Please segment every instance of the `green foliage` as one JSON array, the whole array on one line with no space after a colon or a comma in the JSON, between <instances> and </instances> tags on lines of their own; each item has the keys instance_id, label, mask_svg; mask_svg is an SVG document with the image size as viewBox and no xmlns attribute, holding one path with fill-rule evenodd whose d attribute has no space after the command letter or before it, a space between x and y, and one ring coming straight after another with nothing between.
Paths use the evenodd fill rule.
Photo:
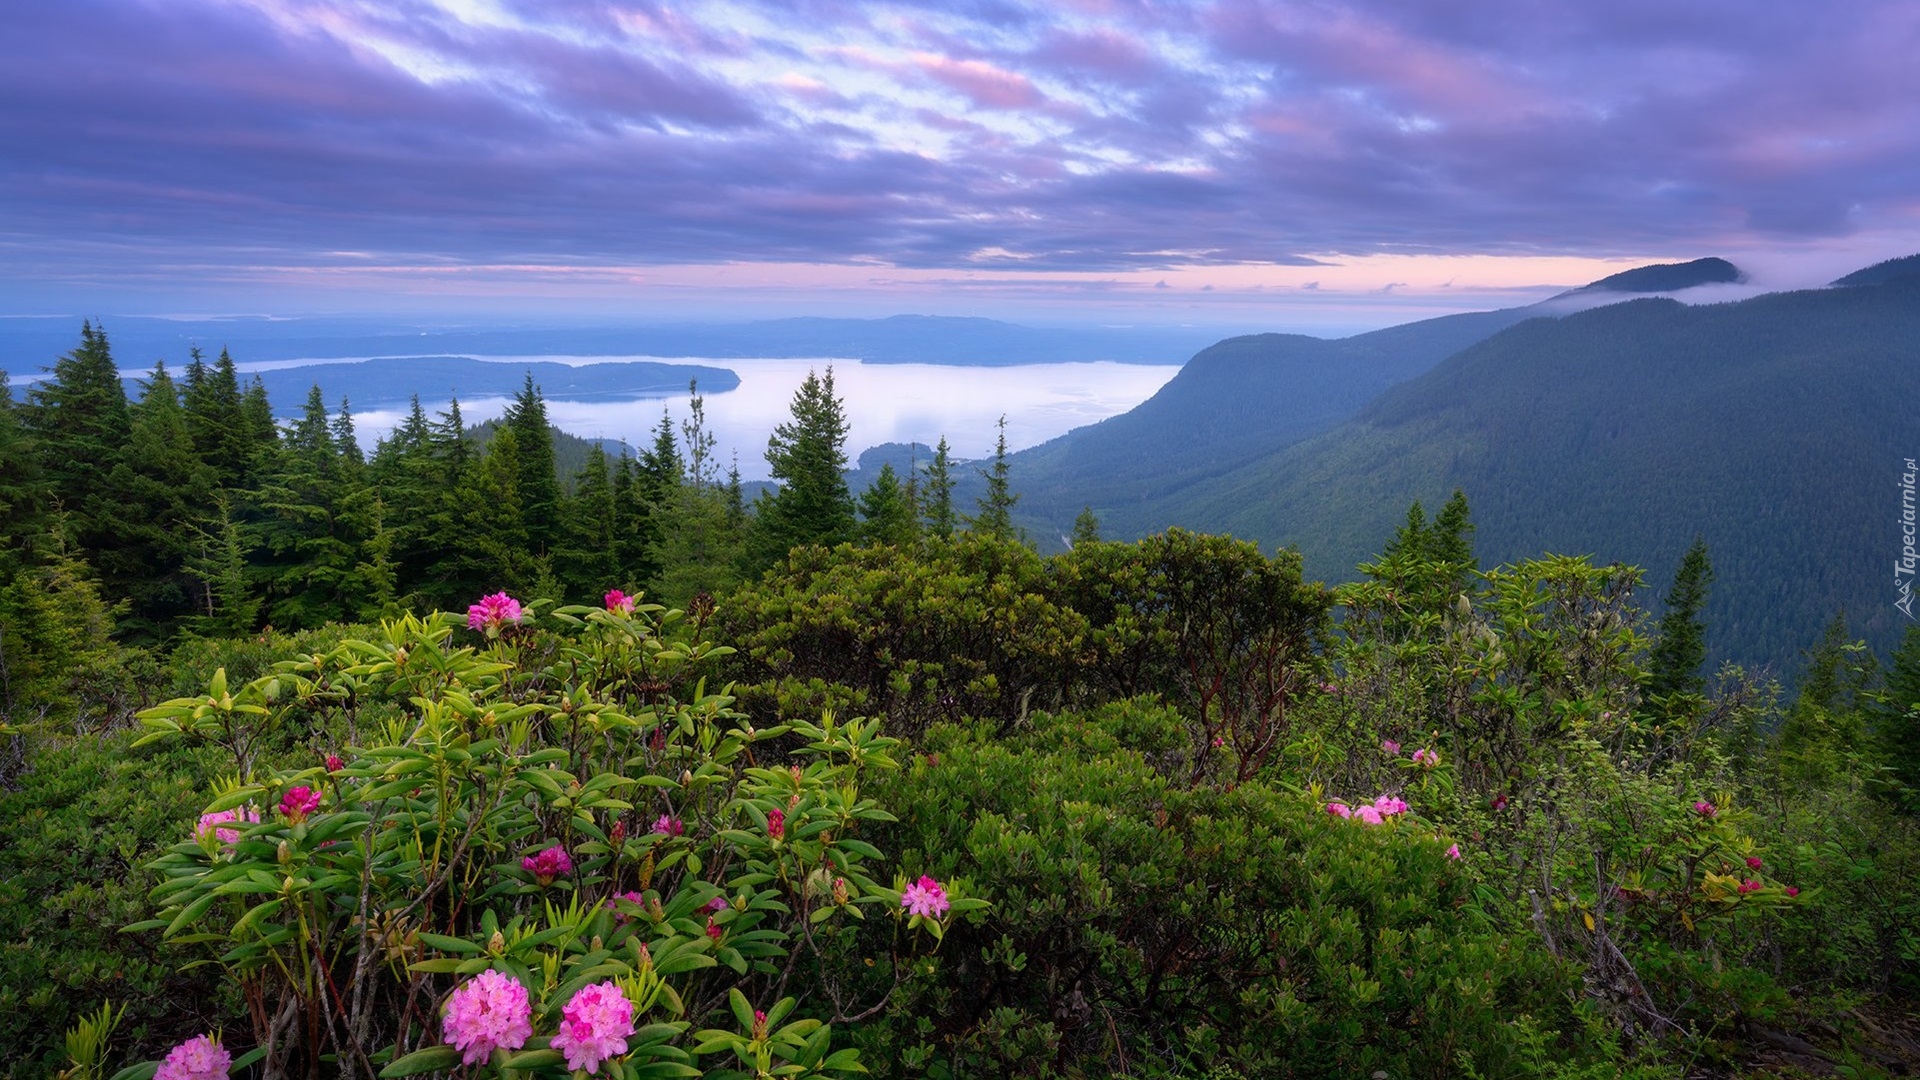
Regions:
<instances>
[{"instance_id":1,"label":"green foliage","mask_svg":"<svg viewBox=\"0 0 1920 1080\"><path fill-rule=\"evenodd\" d=\"M865 543L903 546L913 544L920 536L919 510L916 504L915 493L900 482L890 463L884 463L873 482L862 494L859 501L860 518L859 539Z\"/></svg>"},{"instance_id":2,"label":"green foliage","mask_svg":"<svg viewBox=\"0 0 1920 1080\"><path fill-rule=\"evenodd\" d=\"M954 882L940 918L908 915L897 878L891 888L869 876L880 855L860 834L892 818L860 790L869 774L893 768L892 745L874 722L792 721L757 729L707 686L706 673L728 651L655 604L627 612L540 604L471 645L459 616L407 617L322 652L283 660L242 686L218 670L205 693L173 699L141 713L145 743L217 745L238 772L215 786L207 812L239 815L194 829L190 813L156 861L155 917L129 927L197 955L246 1006L246 1023L229 1025L229 1043L252 1041L270 1072L329 1068L347 1076L399 1076L451 1067L458 1058L443 1041L435 1003L478 971L502 971L532 992L536 1038L494 1063L511 1075L564 1076L561 1056L548 1042L561 1009L583 985L612 979L635 1004L639 1030L612 1075L698 1075L689 1060L723 1056L755 1070L785 1061L782 1076L839 1076L863 1070L852 1050L833 1052L825 1001L775 1000L797 966L845 921L892 928L894 963L910 962L920 929L936 943L957 917L985 908ZM257 750L305 728L343 736L342 761L263 768ZM531 856L558 847L571 865L544 869ZM769 1002L761 1017L746 1002Z\"/></svg>"},{"instance_id":3,"label":"green foliage","mask_svg":"<svg viewBox=\"0 0 1920 1080\"><path fill-rule=\"evenodd\" d=\"M952 503L952 494L955 481L951 471L952 463L948 443L943 435L936 449L935 454L925 468L925 494L923 502L926 532L935 539L948 539L955 533L958 519Z\"/></svg>"},{"instance_id":4,"label":"green foliage","mask_svg":"<svg viewBox=\"0 0 1920 1080\"><path fill-rule=\"evenodd\" d=\"M831 366L821 378L811 371L793 397L790 420L779 425L769 439L766 458L779 489L758 499L747 549L747 571L756 572L774 564L794 546L805 544L829 546L852 540L855 533L855 506L844 477L847 461L845 446L848 429L843 403L835 395Z\"/></svg>"},{"instance_id":5,"label":"green foliage","mask_svg":"<svg viewBox=\"0 0 1920 1080\"><path fill-rule=\"evenodd\" d=\"M1229 1069L1242 1076L1451 1076L1462 1057L1508 1075L1526 1048L1508 1021L1516 1007L1535 1011L1562 1032L1554 1049L1572 1060L1592 1060L1608 1043L1587 1036L1569 1003L1570 975L1527 936L1489 932L1468 872L1444 855L1445 844L1412 820L1376 829L1330 818L1308 798L1261 784L1191 788L1154 764L1186 743L1183 717L1164 707L1133 701L1082 714L1035 714L1016 736L986 725L934 727L912 766L888 784L903 866L994 883L994 906L980 921L950 931L942 958L917 972L885 1024L860 1033L873 1059L897 1063L888 1075L1191 1076Z\"/></svg>"},{"instance_id":6,"label":"green foliage","mask_svg":"<svg viewBox=\"0 0 1920 1080\"><path fill-rule=\"evenodd\" d=\"M1714 575L1704 540L1697 535L1680 562L1671 588L1665 597L1658 635L1651 651L1646 692L1650 699L1663 699L1678 695L1700 696L1705 690L1705 680L1700 670L1708 651L1702 613Z\"/></svg>"},{"instance_id":7,"label":"green foliage","mask_svg":"<svg viewBox=\"0 0 1920 1080\"><path fill-rule=\"evenodd\" d=\"M829 706L887 718L890 733L911 737L939 718L989 717L1011 726L1033 706L1061 703L1072 681L1086 620L1051 601L1045 563L1025 546L964 533L947 542L931 540L921 549L886 547L797 548L777 571L737 592L719 613L720 625L741 651L736 671L755 687L743 702L758 714L803 711Z\"/></svg>"},{"instance_id":8,"label":"green foliage","mask_svg":"<svg viewBox=\"0 0 1920 1080\"><path fill-rule=\"evenodd\" d=\"M977 513L967 520L968 530L999 540L1025 539L1024 533L1014 528L1011 513L1020 496L1012 490L1005 433L1006 419L1003 414L997 425L998 433L992 467L979 471L986 484L985 493L979 498Z\"/></svg>"},{"instance_id":9,"label":"green foliage","mask_svg":"<svg viewBox=\"0 0 1920 1080\"><path fill-rule=\"evenodd\" d=\"M62 1030L81 1023L99 1002L117 1002L120 1020L108 1060L123 1058L129 1046L161 1048L222 1022L221 1009L229 1008L209 970L180 971L177 958L157 953L120 933L120 927L152 915L145 875L135 870L184 834L205 802L205 789L223 767L222 755L207 749L177 746L157 751L131 750L132 732L124 728L106 734L62 735L49 731L4 737L27 766L0 790L0 811L9 826L0 832L0 1044L7 1046L0 1075L21 1080L50 1076L67 1062Z\"/></svg>"}]
</instances>

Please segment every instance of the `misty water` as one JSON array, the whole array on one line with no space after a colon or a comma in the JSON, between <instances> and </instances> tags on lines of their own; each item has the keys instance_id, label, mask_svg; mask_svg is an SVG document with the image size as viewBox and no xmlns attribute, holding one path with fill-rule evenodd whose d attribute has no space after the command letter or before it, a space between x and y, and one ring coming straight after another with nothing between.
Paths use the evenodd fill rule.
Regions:
<instances>
[{"instance_id":1,"label":"misty water","mask_svg":"<svg viewBox=\"0 0 1920 1080\"><path fill-rule=\"evenodd\" d=\"M810 370L824 374L829 364L851 425L847 448L850 461L866 448L880 443L916 441L932 445L945 435L958 458L980 458L992 455L998 418L1005 414L1009 449L1022 449L1128 410L1151 396L1177 372L1179 367L1098 362L1054 363L990 368L919 364L865 364L852 360L732 359L716 360L685 358L672 361L728 368L739 374L739 388L705 395L705 411L723 469L736 452L743 479L767 479L764 455L770 433L790 416L791 398ZM678 425L688 414L688 394L611 402L547 400L549 420L560 429L583 437L620 439L637 448L648 445L665 407ZM371 409L354 415L357 432L368 448L405 416L402 409ZM510 402L505 397L461 399L462 416L470 423L500 416ZM623 357L516 356L478 358L510 363L537 360L576 364L659 358ZM445 409L446 402L422 399L429 411Z\"/></svg>"}]
</instances>

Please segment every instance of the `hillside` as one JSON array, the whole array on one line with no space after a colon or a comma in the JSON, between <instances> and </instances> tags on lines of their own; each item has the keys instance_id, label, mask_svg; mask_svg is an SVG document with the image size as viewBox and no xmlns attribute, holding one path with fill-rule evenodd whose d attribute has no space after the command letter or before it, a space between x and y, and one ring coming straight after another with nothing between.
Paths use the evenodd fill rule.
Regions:
<instances>
[{"instance_id":1,"label":"hillside","mask_svg":"<svg viewBox=\"0 0 1920 1080\"><path fill-rule=\"evenodd\" d=\"M1669 291L1742 279L1742 271L1724 259L1708 258L1685 263L1644 266L1608 277L1535 306L1439 317L1335 340L1288 334L1261 334L1225 339L1200 352L1154 396L1133 410L1012 456L1012 464L1022 497L1018 518L1037 537L1065 536L1082 507L1093 506L1110 536L1137 536L1192 522L1180 515L1193 487L1245 468L1348 419L1387 388L1422 373L1452 354L1526 319L1564 314L1554 301L1572 295ZM960 494L974 494L964 482Z\"/></svg>"},{"instance_id":2,"label":"hillside","mask_svg":"<svg viewBox=\"0 0 1920 1080\"><path fill-rule=\"evenodd\" d=\"M1336 425L1394 383L1416 375L1458 350L1529 316L1525 308L1448 316L1335 340L1285 334L1267 334L1230 338L1200 352L1152 398L1130 411L1012 456L1024 523L1038 536L1066 532L1083 506L1094 505L1111 535L1140 535L1183 522L1165 509L1192 485L1229 472Z\"/></svg>"},{"instance_id":3,"label":"hillside","mask_svg":"<svg viewBox=\"0 0 1920 1080\"><path fill-rule=\"evenodd\" d=\"M1698 531L1710 546L1718 576L1708 613L1722 656L1790 665L1813 628L1845 606L1856 630L1884 648L1905 621L1894 611L1891 561L1899 552L1899 466L1920 447L1911 404L1920 394L1920 277L1852 288L1772 294L1737 303L1691 307L1670 300L1646 299L1514 326L1389 390L1343 425L1159 502L1155 514L1191 526L1302 547L1311 575L1339 579L1380 546L1414 498L1435 505L1458 486L1472 501L1482 562L1490 564L1550 551L1594 554L1647 567L1652 594L1662 591L1683 549Z\"/></svg>"}]
</instances>

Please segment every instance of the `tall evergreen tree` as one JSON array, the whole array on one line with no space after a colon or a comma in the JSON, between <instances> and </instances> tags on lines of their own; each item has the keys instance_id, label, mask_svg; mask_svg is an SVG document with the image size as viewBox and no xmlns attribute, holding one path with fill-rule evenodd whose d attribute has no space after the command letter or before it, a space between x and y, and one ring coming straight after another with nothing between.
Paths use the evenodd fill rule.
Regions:
<instances>
[{"instance_id":1,"label":"tall evergreen tree","mask_svg":"<svg viewBox=\"0 0 1920 1080\"><path fill-rule=\"evenodd\" d=\"M835 395L831 366L823 378L811 371L791 400L791 419L779 425L770 438L766 455L772 477L781 484L775 492L759 497L750 538L749 571L756 572L777 563L794 546L808 544L830 546L850 540L854 535L855 507L844 476L847 460L844 448L849 431L843 404Z\"/></svg>"},{"instance_id":2,"label":"tall evergreen tree","mask_svg":"<svg viewBox=\"0 0 1920 1080\"><path fill-rule=\"evenodd\" d=\"M968 520L969 531L1001 540L1025 539L1023 533L1016 531L1011 519L1011 509L1018 501L1019 495L1011 490L1005 431L1006 419L1003 414L997 424L998 432L993 463L989 468L979 470L987 485L985 493L977 502L977 513Z\"/></svg>"},{"instance_id":3,"label":"tall evergreen tree","mask_svg":"<svg viewBox=\"0 0 1920 1080\"><path fill-rule=\"evenodd\" d=\"M1875 748L1880 761L1890 772L1893 782L1890 793L1895 802L1911 814L1920 815L1920 754L1914 751L1920 744L1920 627L1909 626L1889 662L1884 688L1878 696L1871 716Z\"/></svg>"},{"instance_id":4,"label":"tall evergreen tree","mask_svg":"<svg viewBox=\"0 0 1920 1080\"><path fill-rule=\"evenodd\" d=\"M364 463L364 456L358 442L348 399L343 396L338 410L331 423L330 433L342 463L350 474L356 472Z\"/></svg>"},{"instance_id":5,"label":"tall evergreen tree","mask_svg":"<svg viewBox=\"0 0 1920 1080\"><path fill-rule=\"evenodd\" d=\"M526 534L536 553L545 553L555 546L561 532L559 517L560 493L551 431L543 398L529 371L523 386L504 416L503 424L515 432L517 482Z\"/></svg>"},{"instance_id":6,"label":"tall evergreen tree","mask_svg":"<svg viewBox=\"0 0 1920 1080\"><path fill-rule=\"evenodd\" d=\"M1070 546L1076 548L1084 544L1101 542L1100 523L1091 506L1087 504L1075 519Z\"/></svg>"},{"instance_id":7,"label":"tall evergreen tree","mask_svg":"<svg viewBox=\"0 0 1920 1080\"><path fill-rule=\"evenodd\" d=\"M228 351L223 348L215 365L208 368L199 349L193 349L183 388L183 403L195 452L214 472L214 482L220 487L239 488L248 484L252 462L261 441L255 427L260 417L249 418L245 413L237 369ZM270 410L265 421L271 427Z\"/></svg>"},{"instance_id":8,"label":"tall evergreen tree","mask_svg":"<svg viewBox=\"0 0 1920 1080\"><path fill-rule=\"evenodd\" d=\"M906 546L917 540L919 531L919 514L906 487L900 481L890 463L885 463L869 487L860 496L859 507L862 520L859 529L859 538L866 543L881 545Z\"/></svg>"},{"instance_id":9,"label":"tall evergreen tree","mask_svg":"<svg viewBox=\"0 0 1920 1080\"><path fill-rule=\"evenodd\" d=\"M130 601L132 607L120 630L127 639L144 644L165 641L178 621L195 610L194 583L187 570L194 524L205 515L213 489L214 470L198 457L176 387L163 364L156 363L138 403L131 407L130 451L104 480L111 497L106 520L119 542L97 556L96 569L106 590Z\"/></svg>"},{"instance_id":10,"label":"tall evergreen tree","mask_svg":"<svg viewBox=\"0 0 1920 1080\"><path fill-rule=\"evenodd\" d=\"M957 516L952 503L952 493L955 482L951 471L952 461L948 442L943 434L936 448L935 455L926 467L925 495L923 501L927 534L938 539L951 538L957 527Z\"/></svg>"},{"instance_id":11,"label":"tall evergreen tree","mask_svg":"<svg viewBox=\"0 0 1920 1080\"><path fill-rule=\"evenodd\" d=\"M566 535L555 561L556 571L570 599L587 600L599 596L606 588L620 584L614 490L606 453L598 441L589 444L585 463L573 478L572 493L563 501Z\"/></svg>"},{"instance_id":12,"label":"tall evergreen tree","mask_svg":"<svg viewBox=\"0 0 1920 1080\"><path fill-rule=\"evenodd\" d=\"M81 540L80 558L87 559L113 541L99 529L109 497L99 481L124 459L130 436L129 403L106 337L89 323L83 324L81 345L54 364L49 377L33 387L26 417L31 426L50 493L61 508L74 515L72 523Z\"/></svg>"},{"instance_id":13,"label":"tall evergreen tree","mask_svg":"<svg viewBox=\"0 0 1920 1080\"><path fill-rule=\"evenodd\" d=\"M1664 599L1665 609L1659 623L1658 636L1649 658L1649 678L1644 690L1649 699L1681 694L1704 694L1707 683L1701 671L1707 653L1706 634L1702 613L1714 575L1704 538L1697 536L1681 560L1670 590Z\"/></svg>"},{"instance_id":14,"label":"tall evergreen tree","mask_svg":"<svg viewBox=\"0 0 1920 1080\"><path fill-rule=\"evenodd\" d=\"M13 400L6 371L0 369L0 587L4 585L26 559L29 538L39 531L44 500L38 465L29 436L21 422L18 405Z\"/></svg>"}]
</instances>

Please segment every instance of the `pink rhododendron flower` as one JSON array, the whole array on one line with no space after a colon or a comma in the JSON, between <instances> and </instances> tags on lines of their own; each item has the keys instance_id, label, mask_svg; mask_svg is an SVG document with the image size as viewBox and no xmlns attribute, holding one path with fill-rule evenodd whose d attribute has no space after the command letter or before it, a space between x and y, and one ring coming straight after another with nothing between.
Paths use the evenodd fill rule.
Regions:
<instances>
[{"instance_id":1,"label":"pink rhododendron flower","mask_svg":"<svg viewBox=\"0 0 1920 1080\"><path fill-rule=\"evenodd\" d=\"M937 918L949 909L950 902L943 886L929 875L922 875L916 882L908 886L902 893L902 905L910 914L930 918Z\"/></svg>"},{"instance_id":2,"label":"pink rhododendron flower","mask_svg":"<svg viewBox=\"0 0 1920 1080\"><path fill-rule=\"evenodd\" d=\"M1786 897L1793 898L1798 896L1800 891L1797 887L1788 886L1785 891Z\"/></svg>"},{"instance_id":3,"label":"pink rhododendron flower","mask_svg":"<svg viewBox=\"0 0 1920 1080\"><path fill-rule=\"evenodd\" d=\"M260 820L258 812L250 807L238 809L231 809L204 814L200 817L195 829L195 838L202 841L209 835L215 835L221 843L231 845L237 842L241 832L236 828L219 827L229 823L256 823Z\"/></svg>"},{"instance_id":4,"label":"pink rhododendron flower","mask_svg":"<svg viewBox=\"0 0 1920 1080\"><path fill-rule=\"evenodd\" d=\"M623 900L640 907L645 907L645 898L638 892L629 891L624 893L617 894L606 901L606 905L612 912L616 924L624 924L630 917L620 909L617 902Z\"/></svg>"},{"instance_id":5,"label":"pink rhododendron flower","mask_svg":"<svg viewBox=\"0 0 1920 1080\"><path fill-rule=\"evenodd\" d=\"M1436 751L1425 748L1414 751L1412 758L1414 763L1430 768L1439 765L1439 757Z\"/></svg>"},{"instance_id":6,"label":"pink rhododendron flower","mask_svg":"<svg viewBox=\"0 0 1920 1080\"><path fill-rule=\"evenodd\" d=\"M775 809L768 812L767 819L767 831L769 836L775 839L783 838L785 823L785 813L779 809Z\"/></svg>"},{"instance_id":7,"label":"pink rhododendron flower","mask_svg":"<svg viewBox=\"0 0 1920 1080\"><path fill-rule=\"evenodd\" d=\"M1750 879L1742 881L1737 888L1737 892L1742 895L1757 891L1764 887L1760 882Z\"/></svg>"},{"instance_id":8,"label":"pink rhododendron flower","mask_svg":"<svg viewBox=\"0 0 1920 1080\"><path fill-rule=\"evenodd\" d=\"M683 835L685 830L683 821L668 814L661 814L652 824L651 829L653 833L671 837Z\"/></svg>"},{"instance_id":9,"label":"pink rhododendron flower","mask_svg":"<svg viewBox=\"0 0 1920 1080\"><path fill-rule=\"evenodd\" d=\"M337 754L329 754L325 760L325 765L328 772L336 772L343 768L345 763L343 758Z\"/></svg>"},{"instance_id":10,"label":"pink rhododendron flower","mask_svg":"<svg viewBox=\"0 0 1920 1080\"><path fill-rule=\"evenodd\" d=\"M526 988L516 979L494 970L486 970L454 991L447 1003L443 1031L445 1041L461 1051L463 1063L470 1065L483 1063L495 1049L518 1049L524 1045L532 1033L530 1004Z\"/></svg>"},{"instance_id":11,"label":"pink rhododendron flower","mask_svg":"<svg viewBox=\"0 0 1920 1080\"><path fill-rule=\"evenodd\" d=\"M1452 843L1446 852L1447 857L1451 859L1458 860L1463 858L1457 843Z\"/></svg>"},{"instance_id":12,"label":"pink rhododendron flower","mask_svg":"<svg viewBox=\"0 0 1920 1080\"><path fill-rule=\"evenodd\" d=\"M716 913L726 910L730 907L729 901L723 896L717 896L705 904L702 909L711 913Z\"/></svg>"},{"instance_id":13,"label":"pink rhododendron flower","mask_svg":"<svg viewBox=\"0 0 1920 1080\"><path fill-rule=\"evenodd\" d=\"M1352 813L1351 809L1346 803L1336 801L1327 803L1325 808L1326 812L1331 815L1342 818L1349 818Z\"/></svg>"},{"instance_id":14,"label":"pink rhododendron flower","mask_svg":"<svg viewBox=\"0 0 1920 1080\"><path fill-rule=\"evenodd\" d=\"M1382 740L1381 747L1382 751L1391 756L1398 756L1401 749L1401 744L1396 741L1390 739Z\"/></svg>"},{"instance_id":15,"label":"pink rhododendron flower","mask_svg":"<svg viewBox=\"0 0 1920 1080\"><path fill-rule=\"evenodd\" d=\"M607 592L604 597L606 610L626 614L631 614L635 606L635 598L618 589L614 589Z\"/></svg>"},{"instance_id":16,"label":"pink rhododendron flower","mask_svg":"<svg viewBox=\"0 0 1920 1080\"><path fill-rule=\"evenodd\" d=\"M1762 868L1763 864L1763 860L1757 856L1748 856L1745 861L1747 866L1751 869L1758 870Z\"/></svg>"},{"instance_id":17,"label":"pink rhododendron flower","mask_svg":"<svg viewBox=\"0 0 1920 1080\"><path fill-rule=\"evenodd\" d=\"M1383 817L1398 815L1404 813L1408 810L1408 804L1399 798L1382 794L1374 800L1373 806Z\"/></svg>"},{"instance_id":18,"label":"pink rhododendron flower","mask_svg":"<svg viewBox=\"0 0 1920 1080\"><path fill-rule=\"evenodd\" d=\"M279 806L279 811L290 823L298 824L320 807L322 798L319 792L306 786L302 785L290 788L283 796Z\"/></svg>"},{"instance_id":19,"label":"pink rhododendron flower","mask_svg":"<svg viewBox=\"0 0 1920 1080\"><path fill-rule=\"evenodd\" d=\"M203 1034L180 1044L172 1049L154 1074L154 1080L225 1080L231 1070L231 1055L210 1036Z\"/></svg>"},{"instance_id":20,"label":"pink rhododendron flower","mask_svg":"<svg viewBox=\"0 0 1920 1080\"><path fill-rule=\"evenodd\" d=\"M1508 805L1508 797L1505 793L1501 793L1494 798L1491 803L1491 809L1496 812L1502 811L1506 809Z\"/></svg>"},{"instance_id":21,"label":"pink rhododendron flower","mask_svg":"<svg viewBox=\"0 0 1920 1080\"><path fill-rule=\"evenodd\" d=\"M1373 825L1380 824L1384 819L1379 809L1373 805L1367 804L1354 809L1352 816L1366 824Z\"/></svg>"},{"instance_id":22,"label":"pink rhododendron flower","mask_svg":"<svg viewBox=\"0 0 1920 1080\"><path fill-rule=\"evenodd\" d=\"M626 1039L634 1033L633 1004L615 982L606 981L582 987L564 1007L559 1030L551 1040L551 1047L564 1053L568 1069L596 1072L605 1059L625 1053L628 1048Z\"/></svg>"},{"instance_id":23,"label":"pink rhododendron flower","mask_svg":"<svg viewBox=\"0 0 1920 1080\"><path fill-rule=\"evenodd\" d=\"M568 853L558 844L533 855L522 858L523 869L534 876L538 884L544 887L551 884L555 878L572 874L573 866Z\"/></svg>"},{"instance_id":24,"label":"pink rhododendron flower","mask_svg":"<svg viewBox=\"0 0 1920 1080\"><path fill-rule=\"evenodd\" d=\"M468 625L473 630L492 633L507 625L516 625L524 620L520 603L505 593L501 592L482 597L480 601L470 606L468 614Z\"/></svg>"},{"instance_id":25,"label":"pink rhododendron flower","mask_svg":"<svg viewBox=\"0 0 1920 1080\"><path fill-rule=\"evenodd\" d=\"M723 928L715 922L710 916L706 928L706 932L710 939L717 941L721 938L724 932Z\"/></svg>"},{"instance_id":26,"label":"pink rhododendron flower","mask_svg":"<svg viewBox=\"0 0 1920 1080\"><path fill-rule=\"evenodd\" d=\"M1717 813L1717 807L1711 802L1702 800L1698 801L1694 804L1694 809L1700 816L1708 818L1714 817Z\"/></svg>"},{"instance_id":27,"label":"pink rhododendron flower","mask_svg":"<svg viewBox=\"0 0 1920 1080\"><path fill-rule=\"evenodd\" d=\"M751 1029L751 1037L756 1040L762 1039L766 1036L767 1015L764 1010L755 1009L753 1013L753 1023Z\"/></svg>"}]
</instances>

